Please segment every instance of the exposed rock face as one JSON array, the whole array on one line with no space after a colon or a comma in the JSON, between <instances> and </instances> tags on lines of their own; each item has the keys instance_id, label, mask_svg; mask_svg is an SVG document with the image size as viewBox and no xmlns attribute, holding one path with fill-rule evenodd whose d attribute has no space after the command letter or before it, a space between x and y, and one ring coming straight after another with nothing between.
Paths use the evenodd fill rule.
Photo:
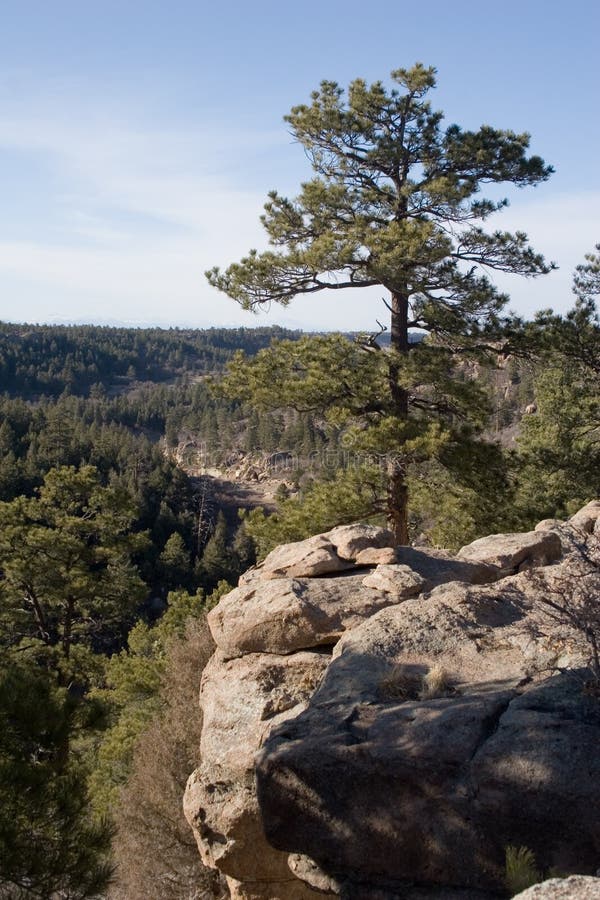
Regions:
<instances>
[{"instance_id":1,"label":"exposed rock face","mask_svg":"<svg viewBox=\"0 0 600 900\"><path fill-rule=\"evenodd\" d=\"M396 549L391 547L384 548L368 547L358 553L355 560L357 565L366 566L370 566L382 564L393 564L398 562L397 558Z\"/></svg>"},{"instance_id":2,"label":"exposed rock face","mask_svg":"<svg viewBox=\"0 0 600 900\"><path fill-rule=\"evenodd\" d=\"M586 532L590 533L595 530L596 525L600 516L600 500L593 500L576 513L569 521L572 526L580 528Z\"/></svg>"},{"instance_id":3,"label":"exposed rock face","mask_svg":"<svg viewBox=\"0 0 600 900\"><path fill-rule=\"evenodd\" d=\"M365 550L371 551L393 550L393 534L386 529L363 524L348 526L340 526L327 533L275 548L265 559L262 564L249 570L240 578L240 584L280 577L312 577L334 573L351 568L358 555ZM384 554L386 560L391 557Z\"/></svg>"},{"instance_id":4,"label":"exposed rock face","mask_svg":"<svg viewBox=\"0 0 600 900\"><path fill-rule=\"evenodd\" d=\"M394 602L400 602L415 596L422 592L425 585L425 579L406 565L395 564L393 565L378 565L371 574L363 578L362 582L364 586L373 588L391 596Z\"/></svg>"},{"instance_id":5,"label":"exposed rock face","mask_svg":"<svg viewBox=\"0 0 600 900\"><path fill-rule=\"evenodd\" d=\"M600 900L600 878L585 876L573 876L563 879L551 879L531 887L517 895L513 900Z\"/></svg>"},{"instance_id":6,"label":"exposed rock face","mask_svg":"<svg viewBox=\"0 0 600 900\"><path fill-rule=\"evenodd\" d=\"M356 560L358 555L366 549L394 548L394 537L391 531L373 526L360 524L358 525L342 526L335 528L327 534L327 538L331 541L340 557L347 560Z\"/></svg>"},{"instance_id":7,"label":"exposed rock face","mask_svg":"<svg viewBox=\"0 0 600 900\"><path fill-rule=\"evenodd\" d=\"M189 779L184 801L184 810L194 830L203 861L206 865L218 868L227 876L233 896L242 898L267 897L296 900L312 896L311 890L293 876L287 864L287 854L274 851L265 839L257 803L254 774L254 756L257 748L274 725L299 713L314 690L329 661L324 654L301 652L286 656L271 654L252 654L229 661L218 650L204 670L201 693L204 720L201 742L202 765Z\"/></svg>"},{"instance_id":8,"label":"exposed rock face","mask_svg":"<svg viewBox=\"0 0 600 900\"><path fill-rule=\"evenodd\" d=\"M498 568L502 575L510 574L525 563L532 565L545 565L558 559L562 551L561 540L554 531L536 531L517 534L502 534L481 538L462 548L457 555L459 559L464 559L480 562Z\"/></svg>"},{"instance_id":9,"label":"exposed rock face","mask_svg":"<svg viewBox=\"0 0 600 900\"><path fill-rule=\"evenodd\" d=\"M424 551L416 548L408 547L396 547L394 551L394 563L399 567L407 567L422 578L421 593L438 585L451 581L457 581L475 584L484 584L497 580L499 576L498 567L483 562L458 559L445 551L435 550ZM362 564L365 554L360 554L356 561ZM381 563L378 567L383 569L384 561L374 560L374 564ZM392 570L393 566L388 563L387 567ZM376 569L373 575L378 574Z\"/></svg>"},{"instance_id":10,"label":"exposed rock face","mask_svg":"<svg viewBox=\"0 0 600 900\"><path fill-rule=\"evenodd\" d=\"M335 547L326 535L319 535L300 542L280 546L271 552L264 561L261 568L261 578L272 578L284 576L293 577L312 577L339 571L347 567L343 559L338 556Z\"/></svg>"},{"instance_id":11,"label":"exposed rock face","mask_svg":"<svg viewBox=\"0 0 600 900\"><path fill-rule=\"evenodd\" d=\"M366 585L363 574L349 574L338 578L282 578L264 581L255 580L232 591L209 614L208 619L213 636L219 648L229 657L255 652L286 653L322 645L333 645L347 628L354 627L383 607L396 601L386 593ZM414 589L409 596L419 592Z\"/></svg>"},{"instance_id":12,"label":"exposed rock face","mask_svg":"<svg viewBox=\"0 0 600 900\"><path fill-rule=\"evenodd\" d=\"M190 778L184 804L204 861L227 874L234 898L300 900L327 895L357 900L392 900L397 897L466 900L496 896L503 888L505 846L529 846L543 870L595 872L600 864L600 700L582 690L582 646L571 635L551 630L538 601L576 569L587 541L587 553L596 553L593 531L600 514L600 504L590 504L567 523L546 522L526 535L496 535L465 547L454 557L444 552L391 547L387 531L353 525L277 549L211 612L209 620L218 648L204 675L201 696L204 719L201 767Z\"/></svg>"}]
</instances>

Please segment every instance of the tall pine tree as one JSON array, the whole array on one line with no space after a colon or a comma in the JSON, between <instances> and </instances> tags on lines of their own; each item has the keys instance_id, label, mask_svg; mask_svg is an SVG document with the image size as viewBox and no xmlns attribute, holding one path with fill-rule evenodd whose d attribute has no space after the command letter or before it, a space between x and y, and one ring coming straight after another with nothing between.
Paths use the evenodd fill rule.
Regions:
<instances>
[{"instance_id":1,"label":"tall pine tree","mask_svg":"<svg viewBox=\"0 0 600 900\"><path fill-rule=\"evenodd\" d=\"M262 253L254 251L222 273L217 267L207 273L208 281L250 310L275 302L286 305L297 295L332 290L382 287L390 317L390 348L381 350L375 334L355 347L334 338L280 345L249 362L237 361L229 392L246 397L258 396L263 406L273 408L296 399L299 408L327 408L338 424L354 426L355 448L382 453L387 467L387 514L399 543L407 543L408 474L411 463L434 456L456 458L456 445L472 438L481 421L481 395L469 381L457 386L452 377L457 356L480 354L504 341L509 322L502 314L509 297L497 290L486 272L493 270L537 277L552 268L531 248L523 232L485 231L481 224L508 201L484 199L479 192L485 184L535 185L548 178L552 170L539 156L527 156L530 136L484 126L474 132L455 125L442 128L442 113L433 111L425 97L435 85L435 70L420 64L391 73L395 87L388 91L380 81L369 86L360 78L351 83L346 94L335 82L323 81L308 105L295 106L286 119L316 172L293 201L272 191L262 217L272 248ZM423 329L428 339L411 344L410 331Z\"/></svg>"}]
</instances>

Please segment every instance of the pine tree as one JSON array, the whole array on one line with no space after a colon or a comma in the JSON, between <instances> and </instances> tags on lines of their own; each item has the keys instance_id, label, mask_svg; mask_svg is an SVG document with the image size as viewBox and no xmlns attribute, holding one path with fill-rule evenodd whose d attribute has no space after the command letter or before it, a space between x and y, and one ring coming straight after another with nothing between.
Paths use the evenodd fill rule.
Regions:
<instances>
[{"instance_id":1,"label":"pine tree","mask_svg":"<svg viewBox=\"0 0 600 900\"><path fill-rule=\"evenodd\" d=\"M212 590L222 579L231 583L236 578L235 569L227 539L227 522L221 509L218 514L214 530L204 549L198 569L198 573L202 581L203 588L207 591Z\"/></svg>"},{"instance_id":2,"label":"pine tree","mask_svg":"<svg viewBox=\"0 0 600 900\"><path fill-rule=\"evenodd\" d=\"M480 189L486 184L536 185L548 178L552 170L539 156L527 156L529 136L483 126L477 131L463 131L457 124L442 128L442 113L432 111L425 95L435 86L435 70L419 65L391 73L396 86L388 91L380 81L369 86L360 78L350 84L346 98L337 83L324 81L309 104L294 107L286 119L312 164L316 177L303 184L295 201L271 192L262 220L273 248L260 254L255 251L223 272L216 268L207 273L208 281L250 310L274 302L286 305L298 294L379 286L387 291L385 302L390 314L390 348L382 351L374 333L355 346L334 337L279 344L250 362L237 361L229 395L258 400L267 409L300 400L301 408L328 409L331 419L356 426L353 436L356 449L382 453L387 465L387 513L399 542L407 543L407 481L411 461L441 456L445 446L471 438L480 421L481 398L471 383L458 389L452 379L456 356L482 353L505 341L509 322L502 314L509 297L498 291L486 273L489 269L536 277L552 268L529 246L525 233L486 232L480 224L508 203L481 198ZM429 338L418 343L410 342L410 329L422 329Z\"/></svg>"},{"instance_id":3,"label":"pine tree","mask_svg":"<svg viewBox=\"0 0 600 900\"><path fill-rule=\"evenodd\" d=\"M598 427L600 411L600 398L596 388L571 361L556 356L551 364L547 359L537 377L535 385L537 412L522 419L522 430L518 439L519 485L517 501L526 527L544 518L565 518L600 493L600 436Z\"/></svg>"},{"instance_id":4,"label":"pine tree","mask_svg":"<svg viewBox=\"0 0 600 900\"><path fill-rule=\"evenodd\" d=\"M594 297L600 296L600 243L595 245L595 252L586 254L584 263L578 265L575 272L573 290L581 302L592 301Z\"/></svg>"},{"instance_id":5,"label":"pine tree","mask_svg":"<svg viewBox=\"0 0 600 900\"><path fill-rule=\"evenodd\" d=\"M97 897L112 876L108 856L112 829L105 823L92 822L86 787L86 772L79 760L65 756L64 747L77 728L77 705L65 687L60 687L41 669L24 656L0 651L0 897L37 898L64 897L75 898Z\"/></svg>"},{"instance_id":6,"label":"pine tree","mask_svg":"<svg viewBox=\"0 0 600 900\"><path fill-rule=\"evenodd\" d=\"M232 546L232 554L235 563L236 579L256 562L256 550L254 542L248 532L244 522L242 522L238 528L235 535Z\"/></svg>"},{"instance_id":7,"label":"pine tree","mask_svg":"<svg viewBox=\"0 0 600 900\"><path fill-rule=\"evenodd\" d=\"M110 636L117 624L122 625L143 596L145 588L130 560L131 553L146 546L143 536L128 533L134 516L129 497L121 490L101 487L98 471L89 465L78 469L67 467L50 470L35 498L19 497L13 501L0 503L0 595L2 602L0 625L4 642L15 645L22 638L34 639L43 647L57 650L67 669L74 645L90 646Z\"/></svg>"},{"instance_id":8,"label":"pine tree","mask_svg":"<svg viewBox=\"0 0 600 900\"><path fill-rule=\"evenodd\" d=\"M177 587L188 586L192 576L190 554L182 537L178 532L174 532L169 537L159 557L159 563L165 580L163 587L167 589L173 589Z\"/></svg>"},{"instance_id":9,"label":"pine tree","mask_svg":"<svg viewBox=\"0 0 600 900\"><path fill-rule=\"evenodd\" d=\"M517 500L524 523L529 524L547 516L563 518L600 493L600 319L596 306L596 297L600 296L600 245L596 245L596 253L587 254L585 262L576 267L573 282L576 303L564 318L550 312L541 314L534 326L542 347L541 357L535 379L536 413L522 420L522 432L518 440L519 488Z\"/></svg>"},{"instance_id":10,"label":"pine tree","mask_svg":"<svg viewBox=\"0 0 600 900\"><path fill-rule=\"evenodd\" d=\"M128 635L127 648L111 657L106 667L106 675L103 686L93 690L93 699L105 708L109 727L104 734L94 762L94 767L89 781L94 811L104 815L115 812L118 805L119 791L128 777L137 739L152 717L160 708L160 693L169 646L182 637L190 620L202 615L206 607L206 600L202 590L190 595L185 591L173 591L168 594L166 611L153 627L139 620Z\"/></svg>"},{"instance_id":11,"label":"pine tree","mask_svg":"<svg viewBox=\"0 0 600 900\"><path fill-rule=\"evenodd\" d=\"M331 480L311 483L303 489L300 496L293 496L281 500L275 513L267 516L261 507L247 513L244 519L245 530L253 541L259 558L264 558L277 544L301 540L317 532L324 532L340 524L348 524L360 518L381 514L382 510L380 499L383 475L377 466L362 465L348 470L338 470Z\"/></svg>"}]
</instances>

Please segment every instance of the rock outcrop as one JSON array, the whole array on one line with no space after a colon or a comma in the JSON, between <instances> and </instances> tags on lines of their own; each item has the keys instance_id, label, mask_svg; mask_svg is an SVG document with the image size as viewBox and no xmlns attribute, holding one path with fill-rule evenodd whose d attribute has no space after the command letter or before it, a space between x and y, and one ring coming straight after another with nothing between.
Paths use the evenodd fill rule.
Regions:
<instances>
[{"instance_id":1,"label":"rock outcrop","mask_svg":"<svg viewBox=\"0 0 600 900\"><path fill-rule=\"evenodd\" d=\"M514 900L600 900L600 878L578 875L562 879L557 878L548 880L529 888L515 896Z\"/></svg>"},{"instance_id":2,"label":"rock outcrop","mask_svg":"<svg viewBox=\"0 0 600 900\"><path fill-rule=\"evenodd\" d=\"M509 844L531 848L541 869L592 874L600 867L600 699L586 688L586 645L580 634L548 617L543 599L557 595L600 555L596 548L600 503L591 503L565 524L548 520L528 534L496 535L472 543L457 554L394 546L388 531L362 525L348 526L275 550L209 613L209 623L218 648L203 676L201 701L204 717L200 768L190 777L184 805L204 862L226 873L233 897L260 900L302 900L330 895L356 900L392 900L397 897L471 900L502 895L505 851Z\"/></svg>"}]
</instances>

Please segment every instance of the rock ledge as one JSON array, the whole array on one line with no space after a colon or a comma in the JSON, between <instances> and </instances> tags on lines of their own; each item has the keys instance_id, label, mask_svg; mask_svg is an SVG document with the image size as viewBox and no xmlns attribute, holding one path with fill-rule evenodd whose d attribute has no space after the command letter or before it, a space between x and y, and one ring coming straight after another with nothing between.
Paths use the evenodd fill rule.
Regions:
<instances>
[{"instance_id":1,"label":"rock ledge","mask_svg":"<svg viewBox=\"0 0 600 900\"><path fill-rule=\"evenodd\" d=\"M565 524L547 520L527 534L494 535L474 542L456 553L394 546L388 531L359 523L276 549L209 613L209 623L218 648L203 676L200 700L204 716L200 767L189 779L184 805L204 862L226 873L232 896L249 900L301 900L332 895L354 900L432 899L481 900L503 893L505 848L510 844L531 848L541 869L594 874L600 862L600 701L582 689L586 657L577 635L549 623L539 599L568 582L586 554L600 560L596 524L600 519L600 502L594 500ZM561 883L588 890L597 890L597 879L583 877ZM561 898L567 894L524 893L523 897ZM554 890L552 881L532 889Z\"/></svg>"}]
</instances>

